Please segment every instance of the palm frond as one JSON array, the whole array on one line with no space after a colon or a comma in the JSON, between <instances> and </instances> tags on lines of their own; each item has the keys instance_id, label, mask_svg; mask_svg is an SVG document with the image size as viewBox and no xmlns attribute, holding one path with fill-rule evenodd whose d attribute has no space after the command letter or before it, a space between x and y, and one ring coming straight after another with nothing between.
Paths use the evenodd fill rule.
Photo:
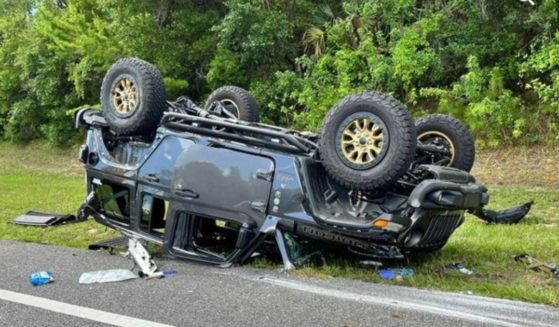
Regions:
<instances>
[{"instance_id":1,"label":"palm frond","mask_svg":"<svg viewBox=\"0 0 559 327\"><path fill-rule=\"evenodd\" d=\"M312 26L306 30L303 36L303 44L306 51L312 52L314 56L318 58L324 53L325 47L325 31L320 28L315 26Z\"/></svg>"}]
</instances>

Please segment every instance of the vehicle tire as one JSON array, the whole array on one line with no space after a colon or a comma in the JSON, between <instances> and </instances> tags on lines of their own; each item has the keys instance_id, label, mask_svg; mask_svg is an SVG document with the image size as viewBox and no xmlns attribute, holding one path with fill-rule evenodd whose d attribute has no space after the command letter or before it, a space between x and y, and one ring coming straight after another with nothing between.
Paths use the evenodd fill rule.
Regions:
<instances>
[{"instance_id":1,"label":"vehicle tire","mask_svg":"<svg viewBox=\"0 0 559 327\"><path fill-rule=\"evenodd\" d=\"M216 101L220 101L225 108L237 118L235 119L251 122L259 122L259 110L257 102L250 92L239 87L233 86L225 86L217 89L209 96L206 102L206 110Z\"/></svg>"},{"instance_id":2,"label":"vehicle tire","mask_svg":"<svg viewBox=\"0 0 559 327\"><path fill-rule=\"evenodd\" d=\"M120 135L147 135L152 133L156 128L166 108L166 93L162 74L155 66L145 61L135 58L119 59L109 70L103 80L101 91L101 99L104 115L111 128Z\"/></svg>"},{"instance_id":3,"label":"vehicle tire","mask_svg":"<svg viewBox=\"0 0 559 327\"><path fill-rule=\"evenodd\" d=\"M326 116L322 132L319 151L325 169L334 180L349 188L366 191L384 188L391 185L403 176L410 166L415 154L416 142L416 133L413 119L404 105L392 97L379 92L371 91L349 96L340 101Z\"/></svg>"},{"instance_id":4,"label":"vehicle tire","mask_svg":"<svg viewBox=\"0 0 559 327\"><path fill-rule=\"evenodd\" d=\"M447 166L452 167L469 172L473 166L475 158L475 142L472 134L466 126L462 122L455 118L448 115L437 114L433 114L424 117L417 121L416 125L418 140L420 143L439 146L450 152L450 157ZM434 158L434 162L439 160L443 158Z\"/></svg>"}]
</instances>

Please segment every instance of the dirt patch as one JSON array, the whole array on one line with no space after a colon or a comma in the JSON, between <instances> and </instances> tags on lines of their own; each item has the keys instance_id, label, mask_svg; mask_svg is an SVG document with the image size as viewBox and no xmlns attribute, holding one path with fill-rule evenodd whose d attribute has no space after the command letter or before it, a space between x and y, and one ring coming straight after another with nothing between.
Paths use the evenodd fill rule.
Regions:
<instances>
[{"instance_id":1,"label":"dirt patch","mask_svg":"<svg viewBox=\"0 0 559 327\"><path fill-rule=\"evenodd\" d=\"M476 161L472 172L478 181L487 185L532 186L559 187L559 148L543 147L512 147L502 149L478 151L476 155Z\"/></svg>"}]
</instances>

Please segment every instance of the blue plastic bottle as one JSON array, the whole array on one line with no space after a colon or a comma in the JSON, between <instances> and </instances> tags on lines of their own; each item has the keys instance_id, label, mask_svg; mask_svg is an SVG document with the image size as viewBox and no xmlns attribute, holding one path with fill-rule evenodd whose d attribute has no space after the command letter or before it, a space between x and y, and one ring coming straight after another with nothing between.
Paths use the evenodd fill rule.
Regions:
<instances>
[{"instance_id":1,"label":"blue plastic bottle","mask_svg":"<svg viewBox=\"0 0 559 327\"><path fill-rule=\"evenodd\" d=\"M53 274L52 272L48 271L42 271L40 272L34 273L30 275L29 280L31 284L35 286L39 286L44 285L53 281L54 281Z\"/></svg>"}]
</instances>

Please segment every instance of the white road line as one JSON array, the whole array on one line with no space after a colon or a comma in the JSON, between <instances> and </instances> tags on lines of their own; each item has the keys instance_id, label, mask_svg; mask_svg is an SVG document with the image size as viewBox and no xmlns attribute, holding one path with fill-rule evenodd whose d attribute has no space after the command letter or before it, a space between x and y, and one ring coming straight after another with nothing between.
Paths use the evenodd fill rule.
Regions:
<instances>
[{"instance_id":1,"label":"white road line","mask_svg":"<svg viewBox=\"0 0 559 327\"><path fill-rule=\"evenodd\" d=\"M237 277L259 283L264 283L304 292L346 300L396 308L402 310L418 311L467 321L476 322L498 326L513 327L526 326L549 327L558 327L559 325L537 320L539 318L529 318L539 316L544 317L550 314L554 308L542 305L525 303L517 301L502 299L487 298L480 296L461 296L459 301L445 305L443 301L436 303L431 303L428 299L414 298L388 296L381 292L376 291L371 295L312 284L301 281L269 275L256 274L237 270L216 270L215 273ZM438 291L426 293L452 297L457 294ZM506 311L515 311L515 315L507 315ZM494 313L486 308L495 308ZM408 289L413 292L413 288ZM483 308L487 310L478 310ZM500 311L505 313L499 314ZM417 292L425 292L421 290Z\"/></svg>"},{"instance_id":2,"label":"white road line","mask_svg":"<svg viewBox=\"0 0 559 327\"><path fill-rule=\"evenodd\" d=\"M234 274L237 276L257 282L262 282L282 287L335 298L379 305L394 307L401 309L413 310L455 318L467 321L476 322L498 326L514 327L529 326L546 326L553 327L554 325L538 322L522 320L514 317L501 317L493 315L484 315L471 312L442 307L425 303L397 300L377 295L373 296L322 287L308 284L301 282L265 276L256 277ZM226 274L224 271L219 273Z\"/></svg>"},{"instance_id":3,"label":"white road line","mask_svg":"<svg viewBox=\"0 0 559 327\"><path fill-rule=\"evenodd\" d=\"M273 278L263 277L259 281L283 287L307 292L319 295L333 297L341 299L396 307L421 311L465 320L491 324L499 326L514 327L521 327L522 325L501 320L484 317L479 315L456 311L434 306L409 302L390 300L381 297L364 295L338 290L325 288L298 282Z\"/></svg>"},{"instance_id":4,"label":"white road line","mask_svg":"<svg viewBox=\"0 0 559 327\"><path fill-rule=\"evenodd\" d=\"M89 308L48 299L1 289L0 290L0 300L8 301L63 314L116 326L129 327L145 326L146 327L171 327L173 326L145 320L126 316Z\"/></svg>"}]
</instances>

